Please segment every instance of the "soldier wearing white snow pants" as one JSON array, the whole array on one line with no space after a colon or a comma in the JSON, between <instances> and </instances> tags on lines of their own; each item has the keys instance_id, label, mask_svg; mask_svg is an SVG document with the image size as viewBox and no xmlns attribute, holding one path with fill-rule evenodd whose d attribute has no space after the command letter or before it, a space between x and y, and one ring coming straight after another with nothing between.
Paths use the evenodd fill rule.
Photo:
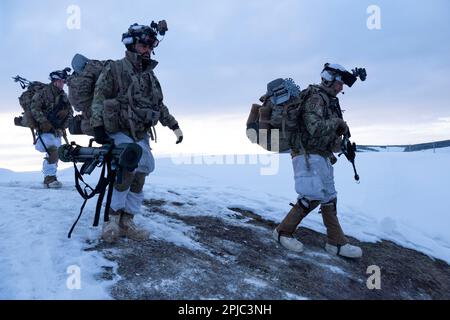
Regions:
<instances>
[{"instance_id":1,"label":"soldier wearing white snow pants","mask_svg":"<svg viewBox=\"0 0 450 320\"><path fill-rule=\"evenodd\" d=\"M138 167L133 173L126 170L123 171L123 177L121 185L116 183L114 190L110 207L115 212L123 211L125 213L132 216L140 214L141 210L141 206L144 199L143 187L145 182L145 178L155 170L155 163L149 143L149 137L145 137L145 138L136 142L142 149L142 156L138 165ZM118 145L126 143L135 143L135 141L124 133L118 132L118 133L108 135L114 140L114 143Z\"/></svg>"},{"instance_id":2,"label":"soldier wearing white snow pants","mask_svg":"<svg viewBox=\"0 0 450 320\"><path fill-rule=\"evenodd\" d=\"M126 55L123 59L111 62L105 66L96 83L92 106L91 126L94 130L96 143L104 144L113 142L117 145L125 143L136 143L141 146L143 153L137 169L133 172L124 171L121 183L115 183L111 201L109 214L110 220L103 225L102 237L105 242L114 243L122 236L135 240L146 240L150 234L146 230L137 226L132 219L140 213L144 197L143 189L146 177L155 170L155 165L149 141L154 131L154 127L158 122L172 130L177 138L177 144L182 142L183 135L175 118L170 114L168 109L163 102L163 96L160 84L153 71L158 63L149 57L158 44L157 35L160 30L153 27L134 24L129 29L127 33L123 34L122 41L127 48ZM158 28L162 26L160 21Z\"/></svg>"},{"instance_id":3,"label":"soldier wearing white snow pants","mask_svg":"<svg viewBox=\"0 0 450 320\"><path fill-rule=\"evenodd\" d=\"M362 250L358 247L350 245L341 228L337 215L337 193L335 189L333 164L337 161L333 153L338 151L342 140L341 136L348 131L347 124L340 118L338 108L340 109L337 94L341 92L343 88L342 74L348 72L340 65L328 65L322 73L322 82L320 86L310 86L312 93L305 102L304 109L299 124L301 131L300 145L293 148L292 152L296 191L299 199L278 227L273 232L274 239L288 249L298 252L303 252L303 244L292 236L303 219L320 205L324 224L327 230L327 243L325 248L330 254L353 258L362 257Z\"/></svg>"},{"instance_id":4,"label":"soldier wearing white snow pants","mask_svg":"<svg viewBox=\"0 0 450 320\"><path fill-rule=\"evenodd\" d=\"M53 72L49 76L51 83L46 85L33 96L30 106L30 111L34 120L38 126L38 135L35 147L37 151L48 154L43 163L44 185L48 188L56 189L61 188L62 184L57 180L58 148L61 144L61 138L63 130L67 128L70 120L73 115L73 110L63 89L68 75L67 69Z\"/></svg>"},{"instance_id":5,"label":"soldier wearing white snow pants","mask_svg":"<svg viewBox=\"0 0 450 320\"><path fill-rule=\"evenodd\" d=\"M38 133L38 137L35 146L36 150L42 153L46 153L46 157L44 158L42 172L44 175L44 184L46 187L54 189L59 188L63 185L57 180L58 155L57 151L61 144L61 138L58 134L54 133Z\"/></svg>"}]
</instances>

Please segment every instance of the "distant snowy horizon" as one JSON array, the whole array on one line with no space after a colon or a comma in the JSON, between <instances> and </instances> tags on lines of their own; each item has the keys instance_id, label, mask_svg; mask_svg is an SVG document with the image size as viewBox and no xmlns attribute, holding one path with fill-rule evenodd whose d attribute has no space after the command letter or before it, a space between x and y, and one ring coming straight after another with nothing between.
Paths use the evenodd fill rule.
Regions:
<instances>
[{"instance_id":1,"label":"distant snowy horizon","mask_svg":"<svg viewBox=\"0 0 450 320\"><path fill-rule=\"evenodd\" d=\"M176 145L174 135L168 128L157 126L158 140L156 144L152 142L154 156L158 158L177 157L184 154L195 155L207 154L212 155L228 154L232 155L259 154L268 154L262 148L249 142L245 133L246 113L217 116L210 115L183 117L179 118L180 125L184 133L185 138L182 144ZM20 172L35 171L40 169L43 155L35 150L32 141L30 129L14 126L13 122L14 116L20 115L20 109L15 113L0 113L0 136L4 138L0 142L0 167ZM352 140L359 145L375 145L379 146L394 145L407 145L425 143L450 139L450 120L446 123L443 119L442 122L428 125L423 124L420 129L416 128L411 132L407 126L403 127L394 125L376 129L377 128L352 127ZM90 138L86 136L69 136L69 141L76 141L79 145L87 146ZM62 169L71 165L60 164ZM393 132L395 127L399 132Z\"/></svg>"}]
</instances>

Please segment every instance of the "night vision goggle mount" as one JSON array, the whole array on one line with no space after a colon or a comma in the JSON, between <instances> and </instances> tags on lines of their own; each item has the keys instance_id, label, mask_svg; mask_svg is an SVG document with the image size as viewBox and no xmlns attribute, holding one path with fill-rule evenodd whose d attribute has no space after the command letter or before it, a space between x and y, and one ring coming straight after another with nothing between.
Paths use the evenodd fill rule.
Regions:
<instances>
[{"instance_id":1,"label":"night vision goggle mount","mask_svg":"<svg viewBox=\"0 0 450 320\"><path fill-rule=\"evenodd\" d=\"M168 26L166 20L162 20L157 23L153 21L152 22L150 25L150 26L154 31L156 33L164 37L166 32L168 31Z\"/></svg>"},{"instance_id":2,"label":"night vision goggle mount","mask_svg":"<svg viewBox=\"0 0 450 320\"><path fill-rule=\"evenodd\" d=\"M329 71L341 77L341 78L345 85L346 85L351 88L358 78L362 81L364 82L365 81L367 77L367 73L365 68L357 68L352 69L352 72L344 71L330 67L330 63L326 63L323 71Z\"/></svg>"},{"instance_id":3,"label":"night vision goggle mount","mask_svg":"<svg viewBox=\"0 0 450 320\"><path fill-rule=\"evenodd\" d=\"M137 41L143 44L149 45L155 48L159 45L160 40L156 37L159 35L164 37L168 29L167 23L164 19L158 22L152 21L150 26L140 25L136 23L130 26L127 32L122 35L122 42L126 45L131 45Z\"/></svg>"}]
</instances>

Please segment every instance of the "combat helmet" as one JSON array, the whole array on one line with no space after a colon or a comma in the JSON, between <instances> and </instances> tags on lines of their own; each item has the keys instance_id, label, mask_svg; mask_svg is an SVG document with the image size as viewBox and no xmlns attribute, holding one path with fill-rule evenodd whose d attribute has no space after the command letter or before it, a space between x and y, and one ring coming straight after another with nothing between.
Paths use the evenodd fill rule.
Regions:
<instances>
[{"instance_id":1,"label":"combat helmet","mask_svg":"<svg viewBox=\"0 0 450 320\"><path fill-rule=\"evenodd\" d=\"M135 23L129 27L128 31L122 35L122 42L128 50L133 51L133 48L136 43L140 43L148 45L155 49L159 45L160 41L157 36L159 35L164 36L168 30L166 21L162 20L157 23L153 21L150 26L142 25Z\"/></svg>"}]
</instances>

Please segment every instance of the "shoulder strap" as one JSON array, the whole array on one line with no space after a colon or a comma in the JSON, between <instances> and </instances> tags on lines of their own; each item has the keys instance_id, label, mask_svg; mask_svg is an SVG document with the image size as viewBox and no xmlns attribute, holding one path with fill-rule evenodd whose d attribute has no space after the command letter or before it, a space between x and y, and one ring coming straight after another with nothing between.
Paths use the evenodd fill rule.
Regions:
<instances>
[{"instance_id":1,"label":"shoulder strap","mask_svg":"<svg viewBox=\"0 0 450 320\"><path fill-rule=\"evenodd\" d=\"M327 106L330 102L330 98L329 98L327 93L324 90L324 89L319 86L313 86L315 92L319 94L319 95Z\"/></svg>"},{"instance_id":2,"label":"shoulder strap","mask_svg":"<svg viewBox=\"0 0 450 320\"><path fill-rule=\"evenodd\" d=\"M321 97L325 104L325 105L329 105L330 101L329 97L323 92L319 92L320 97Z\"/></svg>"},{"instance_id":3,"label":"shoulder strap","mask_svg":"<svg viewBox=\"0 0 450 320\"><path fill-rule=\"evenodd\" d=\"M136 81L137 83L137 78L134 72L130 72L129 75L131 79L131 83L129 87L125 87L123 82L122 73L124 71L124 67L123 64L125 64L133 71L132 66L130 62L125 58L124 59L117 61L115 61L111 62L111 69L115 78L117 79L117 81L119 88L119 94L126 95L128 95L129 89L133 86ZM119 69L119 64L121 65Z\"/></svg>"},{"instance_id":4,"label":"shoulder strap","mask_svg":"<svg viewBox=\"0 0 450 320\"><path fill-rule=\"evenodd\" d=\"M120 63L125 64L126 64L129 70L132 70L128 74L131 79L131 82L128 88L124 89L121 93L123 93L127 99L128 101L128 122L130 126L130 132L134 140L137 141L135 124L131 118L131 114L138 116L138 113L136 112L136 108L134 104L134 98L133 100L134 90L135 84L139 81L133 71L133 67L131 63L125 58L123 59L122 59ZM124 69L122 64L122 71Z\"/></svg>"},{"instance_id":5,"label":"shoulder strap","mask_svg":"<svg viewBox=\"0 0 450 320\"><path fill-rule=\"evenodd\" d=\"M117 80L119 94L123 93L125 91L123 87L123 80L120 73L118 69L118 61L111 61L110 64L111 70L115 79Z\"/></svg>"}]
</instances>

